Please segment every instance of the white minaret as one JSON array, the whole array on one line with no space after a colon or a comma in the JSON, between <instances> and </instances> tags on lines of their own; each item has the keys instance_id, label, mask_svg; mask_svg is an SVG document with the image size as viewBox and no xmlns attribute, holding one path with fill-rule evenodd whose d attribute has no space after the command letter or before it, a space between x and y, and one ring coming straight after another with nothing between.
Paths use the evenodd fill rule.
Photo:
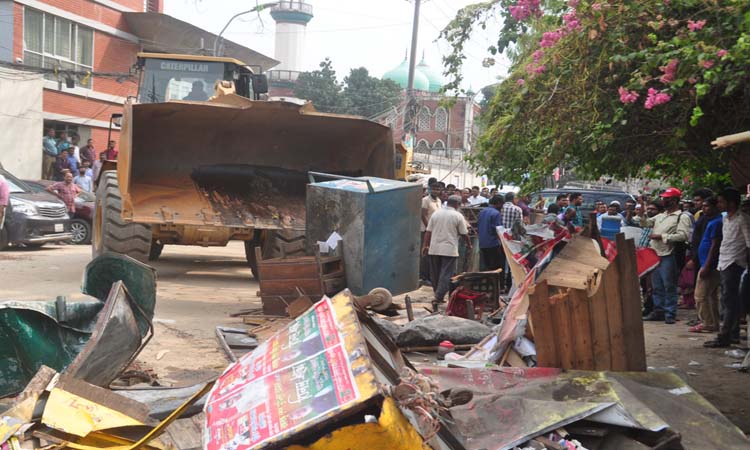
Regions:
<instances>
[{"instance_id":1,"label":"white minaret","mask_svg":"<svg viewBox=\"0 0 750 450\"><path fill-rule=\"evenodd\" d=\"M273 69L297 72L302 71L304 62L304 48L306 25L313 17L312 5L302 0L280 0L276 6L272 7L271 14L276 23L275 40L275 51L274 58L281 63Z\"/></svg>"}]
</instances>

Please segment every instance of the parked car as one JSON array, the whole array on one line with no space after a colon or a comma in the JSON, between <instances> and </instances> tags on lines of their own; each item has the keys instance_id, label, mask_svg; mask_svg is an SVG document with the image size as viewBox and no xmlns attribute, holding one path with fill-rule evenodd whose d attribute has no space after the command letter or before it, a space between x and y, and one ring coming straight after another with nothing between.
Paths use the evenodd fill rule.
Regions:
<instances>
[{"instance_id":1,"label":"parked car","mask_svg":"<svg viewBox=\"0 0 750 450\"><path fill-rule=\"evenodd\" d=\"M569 194L577 191L583 195L583 203L581 208L584 219L584 221L588 221L590 213L593 212L596 201L601 201L608 205L611 202L615 200L619 201L623 209L627 200L631 200L635 201L634 197L626 192L615 190L591 189L563 188L558 189L546 189L532 194L532 203L536 203L540 195L545 199L545 210L548 205L555 203L556 199L559 194Z\"/></svg>"},{"instance_id":2,"label":"parked car","mask_svg":"<svg viewBox=\"0 0 750 450\"><path fill-rule=\"evenodd\" d=\"M70 241L72 237L70 230L70 219L64 203L52 193L37 191L5 170L0 167L0 175L4 176L10 188L10 201L6 212L4 225L0 233L0 250L6 249L9 245L32 247L40 247L50 242Z\"/></svg>"},{"instance_id":3,"label":"parked car","mask_svg":"<svg viewBox=\"0 0 750 450\"><path fill-rule=\"evenodd\" d=\"M71 221L70 230L73 236L71 240L75 244L90 244L92 235L92 225L94 216L95 200L95 195L90 192L82 192L75 198L75 213ZM24 180L24 182L37 192L46 192L47 187L55 182L46 180Z\"/></svg>"}]
</instances>

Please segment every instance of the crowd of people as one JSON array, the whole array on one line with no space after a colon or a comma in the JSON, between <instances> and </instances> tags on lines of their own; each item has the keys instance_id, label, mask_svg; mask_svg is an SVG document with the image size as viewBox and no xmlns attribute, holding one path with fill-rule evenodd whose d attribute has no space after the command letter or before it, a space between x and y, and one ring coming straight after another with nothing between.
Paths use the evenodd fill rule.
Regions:
<instances>
[{"instance_id":1,"label":"crowd of people","mask_svg":"<svg viewBox=\"0 0 750 450\"><path fill-rule=\"evenodd\" d=\"M105 151L98 152L95 148L93 139L88 139L85 146L79 146L80 136L76 135L68 136L67 132L63 131L58 134L54 128L49 128L42 141L43 159L42 178L59 182L64 182L67 174L72 175L72 183L84 191L92 192L94 181L97 177L105 160L116 160L118 156L115 141L110 140Z\"/></svg>"},{"instance_id":2,"label":"crowd of people","mask_svg":"<svg viewBox=\"0 0 750 450\"><path fill-rule=\"evenodd\" d=\"M705 347L727 347L739 341L739 325L750 309L750 292L748 284L748 270L750 259L750 218L747 201L743 203L741 193L733 188L727 188L716 194L707 188L694 191L692 200L682 201L682 192L674 188L668 188L656 199L646 202L638 208L638 223L644 230L640 245L654 248L661 262L643 284L645 297L644 321L663 321L668 324L675 324L677 308L697 309L698 318L688 323L690 333L717 333L716 338L705 342Z\"/></svg>"},{"instance_id":3,"label":"crowd of people","mask_svg":"<svg viewBox=\"0 0 750 450\"><path fill-rule=\"evenodd\" d=\"M636 246L652 248L660 261L655 269L641 279L644 301L644 320L676 324L678 308L697 309L698 319L688 322L690 333L717 333L716 338L703 343L707 347L725 347L739 341L739 323L750 311L750 213L750 202L742 203L742 194L731 187L715 193L708 189L697 189L689 199L678 188L668 188L656 197L642 195L625 201L624 205L617 201L595 203L596 222L600 230L614 223L618 227L638 227L642 230ZM460 189L431 179L422 202L422 260L419 277L434 290L436 302L442 302L449 291L450 280L455 274L460 247L472 248L467 220L460 212L461 207L485 206L478 215L475 227L481 259L481 270L493 270L506 267L506 258L497 233L498 225L511 230L517 225L533 223L535 213L540 213L543 222L571 233L580 232L584 225L583 196L576 192L558 195L554 204L545 205L542 197L533 205L529 196L510 193L499 195L496 190L473 188Z\"/></svg>"},{"instance_id":4,"label":"crowd of people","mask_svg":"<svg viewBox=\"0 0 750 450\"><path fill-rule=\"evenodd\" d=\"M476 226L482 271L504 268L506 260L496 229L499 225L511 229L517 224L529 224L532 220L532 213L536 210L530 206L531 198L527 195L517 196L512 191L501 196L496 189L474 187L470 188L458 189L452 184L446 185L431 177L422 202L421 210L422 252L423 257L420 266L420 278L423 284L431 285L435 294L435 301L439 303L443 302L450 286L450 279L455 275L461 247L470 252L473 248L472 241L469 237L469 225L465 217L459 211L462 207L485 206L479 213ZM574 217L580 215L576 207L570 207ZM510 276L505 283L510 284Z\"/></svg>"}]
</instances>

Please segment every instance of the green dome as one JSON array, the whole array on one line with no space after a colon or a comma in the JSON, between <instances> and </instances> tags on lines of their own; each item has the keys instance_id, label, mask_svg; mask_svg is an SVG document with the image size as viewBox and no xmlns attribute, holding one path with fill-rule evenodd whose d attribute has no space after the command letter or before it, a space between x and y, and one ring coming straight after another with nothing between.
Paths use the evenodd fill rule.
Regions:
<instances>
[{"instance_id":1,"label":"green dome","mask_svg":"<svg viewBox=\"0 0 750 450\"><path fill-rule=\"evenodd\" d=\"M384 74L383 79L388 79L394 81L400 86L405 89L408 87L408 83L409 65L407 59L405 59L400 65ZM430 90L430 82L426 75L425 75L419 70L415 70L414 79L414 84L413 86L415 90L426 91Z\"/></svg>"},{"instance_id":2,"label":"green dome","mask_svg":"<svg viewBox=\"0 0 750 450\"><path fill-rule=\"evenodd\" d=\"M422 61L417 65L417 69L421 72L427 77L429 84L429 92L435 93L439 92L443 85L443 82L441 74L427 65L423 57Z\"/></svg>"}]
</instances>

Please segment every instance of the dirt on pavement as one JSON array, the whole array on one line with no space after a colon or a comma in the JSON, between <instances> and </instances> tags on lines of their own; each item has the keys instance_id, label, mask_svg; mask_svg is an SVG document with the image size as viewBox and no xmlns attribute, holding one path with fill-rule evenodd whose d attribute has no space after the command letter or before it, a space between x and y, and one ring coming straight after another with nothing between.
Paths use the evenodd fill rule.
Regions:
<instances>
[{"instance_id":1,"label":"dirt on pavement","mask_svg":"<svg viewBox=\"0 0 750 450\"><path fill-rule=\"evenodd\" d=\"M234 312L261 307L257 294L258 286L245 262L242 242L234 242L225 248L213 248L166 246L160 259L152 264L158 273L154 337L137 359L142 365L155 371L161 384L168 385L185 385L200 382L218 374L227 366L228 361L218 346L215 335L215 325L244 327L240 319L229 317ZM679 370L693 388L705 397L746 433L750 432L750 419L747 389L750 375L724 366L738 360L724 355L725 349L704 349L701 343L713 335L688 333L686 323L695 313L681 311L678 324L645 323L648 367L659 368L669 367ZM13 250L0 253L0 300L48 300L63 294L70 300L83 300L88 298L79 292L84 267L91 259L90 246L50 245L36 250ZM429 295L429 288L423 288L415 297Z\"/></svg>"}]
</instances>

